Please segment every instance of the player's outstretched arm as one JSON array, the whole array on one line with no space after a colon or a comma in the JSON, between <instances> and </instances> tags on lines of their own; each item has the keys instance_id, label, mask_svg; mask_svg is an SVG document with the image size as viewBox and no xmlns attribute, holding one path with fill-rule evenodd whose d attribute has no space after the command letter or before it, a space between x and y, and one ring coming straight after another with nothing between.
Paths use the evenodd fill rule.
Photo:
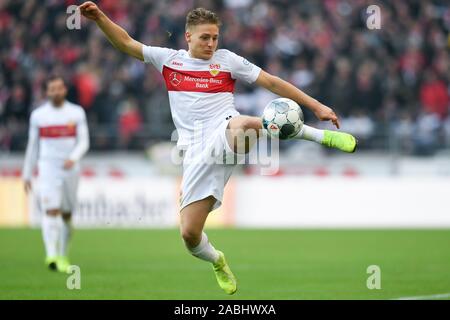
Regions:
<instances>
[{"instance_id":1,"label":"player's outstretched arm","mask_svg":"<svg viewBox=\"0 0 450 320\"><path fill-rule=\"evenodd\" d=\"M143 44L129 36L129 34L122 28L116 24L112 21L100 10L96 4L90 1L86 1L81 6L80 4L79 9L82 15L87 18L96 22L97 26L101 29L106 36L109 41L119 50L125 53L142 61L144 61L142 50Z\"/></svg>"},{"instance_id":2,"label":"player's outstretched arm","mask_svg":"<svg viewBox=\"0 0 450 320\"><path fill-rule=\"evenodd\" d=\"M255 83L282 97L289 98L306 107L313 111L318 119L324 121L331 121L338 129L340 126L339 119L333 110L308 95L288 82L276 76L271 75L263 70L262 69Z\"/></svg>"}]
</instances>

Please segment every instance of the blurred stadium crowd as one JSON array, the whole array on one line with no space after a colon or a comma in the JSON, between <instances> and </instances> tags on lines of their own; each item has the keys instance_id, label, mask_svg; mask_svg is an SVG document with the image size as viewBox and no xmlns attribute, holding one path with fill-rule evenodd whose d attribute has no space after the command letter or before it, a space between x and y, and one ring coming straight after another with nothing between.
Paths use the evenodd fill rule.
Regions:
<instances>
[{"instance_id":1,"label":"blurred stadium crowd","mask_svg":"<svg viewBox=\"0 0 450 320\"><path fill-rule=\"evenodd\" d=\"M217 11L223 21L219 46L236 52L270 72L287 80L336 110L342 118L343 128L357 135L362 141L362 147L370 149L387 148L393 139L399 142L404 152L415 154L431 154L450 143L450 6L448 1L416 0L401 1L331 0L318 1L274 0L233 0L211 1L179 0L156 1L146 0L98 0L101 9L137 39L146 44L176 48L186 48L184 37L185 14L193 7L202 6ZM107 42L94 23L87 23L83 18L81 30L68 30L66 7L82 1L60 0L0 0L0 150L9 151L24 150L26 143L29 114L44 100L43 83L50 73L62 74L70 84L69 100L80 104L86 109L90 126L93 150L140 149L155 141L169 138L173 129L164 82L156 70L117 51ZM265 90L239 84L236 88L236 106L244 113L258 115L272 96ZM368 15L366 8L374 3L381 8L381 30L368 30L366 23ZM307 121L315 123L314 117L307 112Z\"/></svg>"}]
</instances>

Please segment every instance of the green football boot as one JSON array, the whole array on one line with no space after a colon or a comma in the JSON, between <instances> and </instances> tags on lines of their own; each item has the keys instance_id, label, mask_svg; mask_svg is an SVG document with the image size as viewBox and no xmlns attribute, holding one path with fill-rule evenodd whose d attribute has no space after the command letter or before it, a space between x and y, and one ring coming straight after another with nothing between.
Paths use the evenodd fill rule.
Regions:
<instances>
[{"instance_id":1,"label":"green football boot","mask_svg":"<svg viewBox=\"0 0 450 320\"><path fill-rule=\"evenodd\" d=\"M68 273L70 265L71 265L67 256L59 256L56 261L57 271L58 271L62 273Z\"/></svg>"},{"instance_id":2,"label":"green football boot","mask_svg":"<svg viewBox=\"0 0 450 320\"><path fill-rule=\"evenodd\" d=\"M215 273L217 281L219 285L226 293L231 295L235 293L237 289L237 284L236 279L230 269L228 265L222 252L217 250L218 254L219 254L219 258L217 262L213 264L213 269Z\"/></svg>"},{"instance_id":3,"label":"green football boot","mask_svg":"<svg viewBox=\"0 0 450 320\"><path fill-rule=\"evenodd\" d=\"M351 153L355 152L357 145L357 141L355 137L350 134L338 131L324 130L324 138L321 144L328 147L333 148L340 150L344 152Z\"/></svg>"}]
</instances>

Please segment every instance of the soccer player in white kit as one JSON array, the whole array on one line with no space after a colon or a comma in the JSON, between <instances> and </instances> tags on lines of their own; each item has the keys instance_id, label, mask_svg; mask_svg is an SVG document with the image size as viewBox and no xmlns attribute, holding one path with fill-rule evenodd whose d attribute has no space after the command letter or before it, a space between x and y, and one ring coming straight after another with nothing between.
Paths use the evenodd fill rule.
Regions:
<instances>
[{"instance_id":1,"label":"soccer player in white kit","mask_svg":"<svg viewBox=\"0 0 450 320\"><path fill-rule=\"evenodd\" d=\"M211 263L219 285L226 293L233 294L237 289L236 279L227 264L223 253L212 246L203 230L206 219L211 211L221 205L224 187L232 172L234 165L202 161L203 157L212 150L222 151L223 158L234 157L242 158L250 149L255 141L246 140L244 133L249 130L255 130L257 135L264 134L261 118L239 115L234 106L233 95L235 80L240 80L261 86L280 96L289 98L312 110L320 120L329 120L339 128L339 121L332 109L322 104L287 82L262 70L242 57L224 49L217 50L220 21L214 12L201 8L194 9L187 14L185 37L189 50L176 50L145 45L130 37L125 30L113 22L91 1L82 4L79 8L83 16L94 21L114 46L121 51L146 63L150 63L162 73L168 90L172 116L179 135L178 145L186 148L183 163L183 177L181 189L180 231L188 251L196 257ZM296 138L309 140L347 152L354 152L356 148L356 139L349 134L327 130L319 130L305 125Z\"/></svg>"},{"instance_id":2,"label":"soccer player in white kit","mask_svg":"<svg viewBox=\"0 0 450 320\"><path fill-rule=\"evenodd\" d=\"M37 196L42 218L42 231L46 254L45 264L52 270L57 270L61 272L67 272L70 265L67 249L71 234L71 214L75 211L80 167L79 161L89 148L89 141L88 130L85 113L81 106L66 101L67 89L62 77L55 76L48 79L46 86L47 102L33 111L30 118L29 135L23 171L23 179L25 183L25 189L27 193L31 190L33 171L37 161L38 169L38 181Z\"/></svg>"}]
</instances>

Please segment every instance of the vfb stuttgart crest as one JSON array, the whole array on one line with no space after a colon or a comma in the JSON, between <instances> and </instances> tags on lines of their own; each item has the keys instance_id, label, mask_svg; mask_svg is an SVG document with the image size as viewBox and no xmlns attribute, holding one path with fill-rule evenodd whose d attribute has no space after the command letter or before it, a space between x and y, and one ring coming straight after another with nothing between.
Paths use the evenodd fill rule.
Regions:
<instances>
[{"instance_id":1,"label":"vfb stuttgart crest","mask_svg":"<svg viewBox=\"0 0 450 320\"><path fill-rule=\"evenodd\" d=\"M220 72L220 64L210 64L209 67L210 71L209 69L210 74L214 76L214 77L217 76Z\"/></svg>"}]
</instances>

